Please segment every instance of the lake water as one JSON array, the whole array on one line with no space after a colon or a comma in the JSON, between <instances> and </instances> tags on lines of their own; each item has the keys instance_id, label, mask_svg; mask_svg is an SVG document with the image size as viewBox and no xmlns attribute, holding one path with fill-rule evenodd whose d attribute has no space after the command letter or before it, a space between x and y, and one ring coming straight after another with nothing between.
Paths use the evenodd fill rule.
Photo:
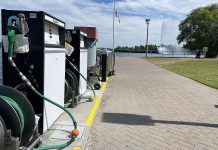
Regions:
<instances>
[{"instance_id":1,"label":"lake water","mask_svg":"<svg viewBox=\"0 0 218 150\"><path fill-rule=\"evenodd\" d=\"M165 54L161 54L151 53L153 54L149 53L148 56L149 57L165 57L180 58L195 58L195 56L197 55L183 52L181 53L173 53L169 54L171 53ZM116 57L117 56L124 57L144 57L147 55L144 53L129 53L119 52L115 52Z\"/></svg>"}]
</instances>

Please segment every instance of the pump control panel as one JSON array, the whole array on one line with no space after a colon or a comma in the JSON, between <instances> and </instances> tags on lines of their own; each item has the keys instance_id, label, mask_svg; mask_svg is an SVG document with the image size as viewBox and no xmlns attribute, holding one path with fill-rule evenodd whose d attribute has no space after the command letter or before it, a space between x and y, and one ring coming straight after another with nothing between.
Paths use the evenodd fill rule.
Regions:
<instances>
[{"instance_id":1,"label":"pump control panel","mask_svg":"<svg viewBox=\"0 0 218 150\"><path fill-rule=\"evenodd\" d=\"M57 26L52 24L53 23L45 22L45 27L44 25L45 29L44 36L44 40L45 44L51 44L58 45L60 44L59 35L59 31Z\"/></svg>"},{"instance_id":2,"label":"pump control panel","mask_svg":"<svg viewBox=\"0 0 218 150\"><path fill-rule=\"evenodd\" d=\"M44 18L45 19L44 26L44 43L47 44L58 45L62 44L60 42L60 27L64 27L64 23L48 15L45 15Z\"/></svg>"}]
</instances>

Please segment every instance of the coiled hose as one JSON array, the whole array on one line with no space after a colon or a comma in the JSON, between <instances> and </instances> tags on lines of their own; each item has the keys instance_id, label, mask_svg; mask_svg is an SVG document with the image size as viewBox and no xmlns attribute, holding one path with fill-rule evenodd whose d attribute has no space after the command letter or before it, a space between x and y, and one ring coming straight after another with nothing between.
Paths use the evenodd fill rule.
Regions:
<instances>
[{"instance_id":1,"label":"coiled hose","mask_svg":"<svg viewBox=\"0 0 218 150\"><path fill-rule=\"evenodd\" d=\"M0 95L1 98L5 100L14 108L17 113L21 124L21 129L23 133L24 125L25 124L24 121L25 123L24 118L25 118L23 113L20 107L14 100L9 97Z\"/></svg>"},{"instance_id":2,"label":"coiled hose","mask_svg":"<svg viewBox=\"0 0 218 150\"><path fill-rule=\"evenodd\" d=\"M78 73L79 73L79 74L87 83L91 89L93 93L94 97L96 97L96 94L93 88L89 82L78 70L74 65L75 64L71 64L73 63L66 57L67 62L68 62L73 69Z\"/></svg>"}]
</instances>

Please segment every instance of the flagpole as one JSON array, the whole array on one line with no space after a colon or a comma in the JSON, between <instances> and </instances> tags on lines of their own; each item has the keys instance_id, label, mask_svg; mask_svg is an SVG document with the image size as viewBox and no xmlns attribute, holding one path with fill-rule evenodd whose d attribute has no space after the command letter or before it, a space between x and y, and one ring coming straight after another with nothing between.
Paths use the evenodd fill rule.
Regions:
<instances>
[{"instance_id":1,"label":"flagpole","mask_svg":"<svg viewBox=\"0 0 218 150\"><path fill-rule=\"evenodd\" d=\"M114 72L115 62L115 55L114 48L115 38L114 40L115 36L114 38L115 34L114 31L115 33L115 0L114 0L114 4L113 15L113 47L112 51L113 55L113 70Z\"/></svg>"}]
</instances>

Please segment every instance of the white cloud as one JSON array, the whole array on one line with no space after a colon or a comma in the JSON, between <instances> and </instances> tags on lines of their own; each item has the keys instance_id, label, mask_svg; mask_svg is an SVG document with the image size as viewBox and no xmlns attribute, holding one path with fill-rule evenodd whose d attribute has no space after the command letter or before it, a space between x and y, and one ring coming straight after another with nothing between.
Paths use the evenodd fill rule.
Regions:
<instances>
[{"instance_id":1,"label":"white cloud","mask_svg":"<svg viewBox=\"0 0 218 150\"><path fill-rule=\"evenodd\" d=\"M169 31L170 34L166 34L165 43L170 41L172 44L176 44L175 38L178 31L177 29L178 23L181 19L185 18L185 15L189 13L193 9L200 6L204 6L213 3L217 2L217 0L185 0L181 1L173 0L125 0L116 2L116 7L120 13L121 24L120 25L116 19L115 27L116 31L115 46L121 45L122 46L129 45L127 46L140 45L140 44L144 45L146 36L146 25L144 20L147 17L151 18L151 23L149 29L149 43L159 44L161 39L161 34L162 24L164 20L168 19L167 24L170 24L171 32ZM0 8L5 9L28 10L39 10L44 11L66 22L66 28L72 28L79 25L84 26L96 26L99 30L99 47L112 47L112 33L113 3L98 3L91 0L23 0L0 0Z\"/></svg>"}]
</instances>

